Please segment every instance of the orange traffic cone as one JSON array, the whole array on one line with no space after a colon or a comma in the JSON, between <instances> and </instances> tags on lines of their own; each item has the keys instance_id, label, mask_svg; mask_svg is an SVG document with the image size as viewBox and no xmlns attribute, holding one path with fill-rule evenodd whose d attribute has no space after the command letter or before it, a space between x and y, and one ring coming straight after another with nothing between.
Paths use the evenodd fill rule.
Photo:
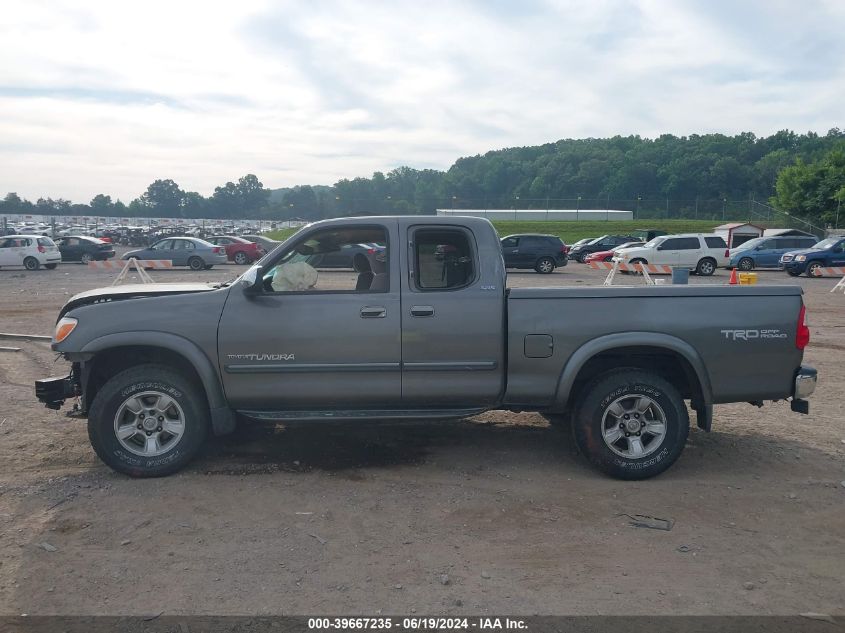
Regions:
<instances>
[{"instance_id":1,"label":"orange traffic cone","mask_svg":"<svg viewBox=\"0 0 845 633\"><path fill-rule=\"evenodd\" d=\"M733 268L731 272L731 273L728 285L738 285L737 273L737 269Z\"/></svg>"}]
</instances>

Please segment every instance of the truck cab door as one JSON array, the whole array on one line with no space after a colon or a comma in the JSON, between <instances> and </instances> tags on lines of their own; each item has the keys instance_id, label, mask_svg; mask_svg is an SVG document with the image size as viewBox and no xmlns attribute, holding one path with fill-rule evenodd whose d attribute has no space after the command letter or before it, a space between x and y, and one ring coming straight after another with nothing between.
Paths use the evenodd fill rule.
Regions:
<instances>
[{"instance_id":1,"label":"truck cab door","mask_svg":"<svg viewBox=\"0 0 845 633\"><path fill-rule=\"evenodd\" d=\"M406 224L404 228L404 260L408 268L402 280L402 402L408 408L490 407L498 402L504 387L505 291L499 244L487 244L484 253L479 250L483 244L469 228L450 224Z\"/></svg>"},{"instance_id":2,"label":"truck cab door","mask_svg":"<svg viewBox=\"0 0 845 633\"><path fill-rule=\"evenodd\" d=\"M292 243L258 268L258 285L247 287L237 283L231 290L218 329L218 360L227 398L234 409L274 411L383 410L398 408L401 402L400 291L398 258L394 253L398 235L395 223L367 221L363 223L342 223L306 230ZM360 271L316 271L308 262L319 255L338 253L344 244L377 241L388 248L364 257Z\"/></svg>"},{"instance_id":3,"label":"truck cab door","mask_svg":"<svg viewBox=\"0 0 845 633\"><path fill-rule=\"evenodd\" d=\"M830 265L836 267L845 266L845 240L842 240L831 249L831 253L829 257Z\"/></svg>"}]
</instances>

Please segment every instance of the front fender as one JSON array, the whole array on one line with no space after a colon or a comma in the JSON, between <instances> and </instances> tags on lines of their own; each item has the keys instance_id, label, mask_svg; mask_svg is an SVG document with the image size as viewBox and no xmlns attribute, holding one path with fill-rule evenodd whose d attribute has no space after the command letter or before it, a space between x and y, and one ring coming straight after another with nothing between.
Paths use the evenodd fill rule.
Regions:
<instances>
[{"instance_id":1,"label":"front fender","mask_svg":"<svg viewBox=\"0 0 845 633\"><path fill-rule=\"evenodd\" d=\"M199 346L187 339L174 334L150 331L130 331L105 335L91 340L82 346L80 350L72 355L89 357L99 352L114 348L128 346L139 346L165 348L182 356L193 366L203 385L207 396L213 429L217 436L233 431L235 424L235 415L228 406L220 379L213 363Z\"/></svg>"},{"instance_id":2,"label":"front fender","mask_svg":"<svg viewBox=\"0 0 845 633\"><path fill-rule=\"evenodd\" d=\"M572 354L561 372L553 406L557 410L563 410L567 404L571 404L571 390L579 372L590 359L603 352L625 347L650 347L663 349L676 353L686 360L692 368L698 381L703 400L702 405L706 408L712 407L712 392L711 383L705 366L697 351L688 343L672 335L650 332L626 332L606 335L586 342Z\"/></svg>"}]
</instances>

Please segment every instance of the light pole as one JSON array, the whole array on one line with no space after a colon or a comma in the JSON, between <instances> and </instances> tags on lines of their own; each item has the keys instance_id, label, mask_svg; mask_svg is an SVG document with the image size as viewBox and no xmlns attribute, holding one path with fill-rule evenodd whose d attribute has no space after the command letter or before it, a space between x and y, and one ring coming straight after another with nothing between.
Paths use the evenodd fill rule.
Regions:
<instances>
[{"instance_id":1,"label":"light pole","mask_svg":"<svg viewBox=\"0 0 845 633\"><path fill-rule=\"evenodd\" d=\"M519 204L520 196L516 194L515 198L516 204L515 202L514 209L514 219L516 222L517 218L517 208Z\"/></svg>"},{"instance_id":2,"label":"light pole","mask_svg":"<svg viewBox=\"0 0 845 633\"><path fill-rule=\"evenodd\" d=\"M726 213L726 208L727 198L724 198L722 199L723 203L723 222L725 221Z\"/></svg>"},{"instance_id":3,"label":"light pole","mask_svg":"<svg viewBox=\"0 0 845 633\"><path fill-rule=\"evenodd\" d=\"M576 221L579 218L580 204L582 197L583 196L579 195L577 196L576 211Z\"/></svg>"}]
</instances>

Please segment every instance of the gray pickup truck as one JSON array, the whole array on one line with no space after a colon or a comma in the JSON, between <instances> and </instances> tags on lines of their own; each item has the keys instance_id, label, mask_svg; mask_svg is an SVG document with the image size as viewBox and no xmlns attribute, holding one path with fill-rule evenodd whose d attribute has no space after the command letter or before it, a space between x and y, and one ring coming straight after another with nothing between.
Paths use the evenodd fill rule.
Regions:
<instances>
[{"instance_id":1,"label":"gray pickup truck","mask_svg":"<svg viewBox=\"0 0 845 633\"><path fill-rule=\"evenodd\" d=\"M800 364L809 339L800 287L660 286L508 289L499 238L485 219L452 217L364 217L322 221L303 228L232 282L221 284L149 284L99 289L76 295L61 309L52 347L73 365L69 375L36 381L36 396L49 407L58 410L66 399L80 397L77 414L87 416L90 441L99 457L115 470L135 476L161 476L180 470L197 452L209 432L220 435L235 431L237 418L288 424L383 419L427 420L466 417L491 409L541 412L554 425L570 425L580 450L602 471L623 479L642 479L665 471L682 452L689 429L688 400L699 427L709 432L714 404L791 399L791 410L806 414L817 372ZM310 264L351 245L361 246L352 259L354 270L317 270Z\"/></svg>"}]
</instances>

